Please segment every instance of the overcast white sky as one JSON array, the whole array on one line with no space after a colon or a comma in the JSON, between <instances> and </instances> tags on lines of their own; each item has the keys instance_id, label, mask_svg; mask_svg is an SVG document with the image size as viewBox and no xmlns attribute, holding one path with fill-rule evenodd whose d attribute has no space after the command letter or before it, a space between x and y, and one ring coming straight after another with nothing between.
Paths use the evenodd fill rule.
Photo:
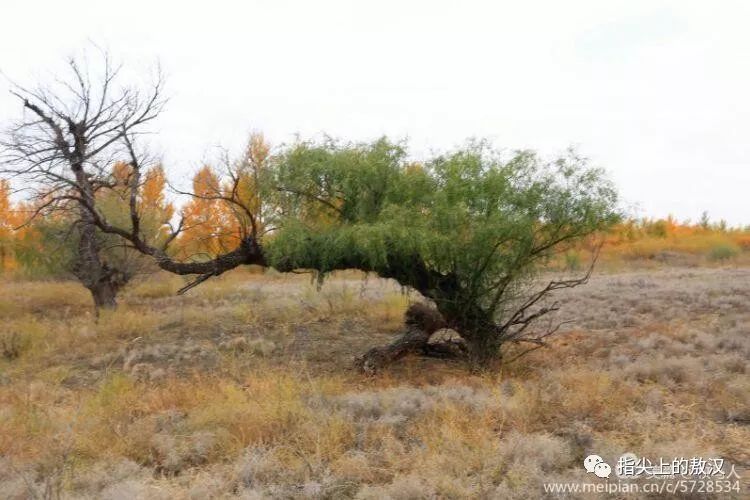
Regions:
<instances>
[{"instance_id":1,"label":"overcast white sky","mask_svg":"<svg viewBox=\"0 0 750 500\"><path fill-rule=\"evenodd\" d=\"M640 206L638 214L697 219L703 209L734 224L750 223L750 2L740 1L482 1L220 1L1 1L0 6L0 69L18 82L29 83L93 40L130 66L147 68L159 59L168 76L169 107L158 125L157 143L169 170L187 178L218 143L238 152L251 130L262 130L273 143L290 140L296 132L306 137L324 132L347 139L372 139L382 134L410 140L415 157L462 143L467 137L486 137L505 148L534 148L549 156L573 145L611 173L627 203ZM20 115L20 108L0 83L0 122Z\"/></svg>"}]
</instances>

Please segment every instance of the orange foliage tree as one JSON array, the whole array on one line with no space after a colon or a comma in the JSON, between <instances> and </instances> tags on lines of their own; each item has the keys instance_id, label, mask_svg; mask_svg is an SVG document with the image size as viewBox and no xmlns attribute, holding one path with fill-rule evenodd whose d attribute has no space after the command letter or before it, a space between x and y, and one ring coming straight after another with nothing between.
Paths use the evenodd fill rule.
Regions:
<instances>
[{"instance_id":1,"label":"orange foliage tree","mask_svg":"<svg viewBox=\"0 0 750 500\"><path fill-rule=\"evenodd\" d=\"M174 214L174 207L172 203L167 201L165 193L166 181L164 169L158 164L145 172L138 188L137 194L139 213L141 220L139 229L143 236L151 244L158 244L164 241L169 233L169 225ZM97 194L97 201L105 216L123 226L127 227L131 225L129 210L132 168L127 162L117 162L112 166L110 188Z\"/></svg>"},{"instance_id":2,"label":"orange foliage tree","mask_svg":"<svg viewBox=\"0 0 750 500\"><path fill-rule=\"evenodd\" d=\"M206 165L196 173L193 179L193 198L182 208L182 219L183 231L180 238L182 257L214 256L220 254L226 246L229 235L225 218L226 209L222 200L223 196L223 190L218 176L210 165Z\"/></svg>"},{"instance_id":3,"label":"orange foliage tree","mask_svg":"<svg viewBox=\"0 0 750 500\"><path fill-rule=\"evenodd\" d=\"M267 172L271 148L269 144L261 133L252 133L244 152L235 169L230 169L230 176L223 188L226 199L238 199L240 204L226 203L227 210L231 212L232 217L227 218L230 224L229 231L235 245L250 232L248 227L254 223L259 234L263 234L265 227L267 206L260 192L262 178Z\"/></svg>"},{"instance_id":4,"label":"orange foliage tree","mask_svg":"<svg viewBox=\"0 0 750 500\"><path fill-rule=\"evenodd\" d=\"M18 225L17 214L13 209L10 200L10 183L6 180L0 178L0 273L9 270L16 268L13 250L13 229Z\"/></svg>"},{"instance_id":5,"label":"orange foliage tree","mask_svg":"<svg viewBox=\"0 0 750 500\"><path fill-rule=\"evenodd\" d=\"M180 238L182 257L214 257L236 246L249 234L262 234L271 228L265 228L265 215L268 208L260 192L261 178L265 175L270 156L271 148L261 133L255 133L251 135L242 157L230 168L226 169L225 179L222 180L214 168L208 165L200 169L193 178L193 189L190 194L191 200L182 208L182 221L183 231Z\"/></svg>"}]
</instances>

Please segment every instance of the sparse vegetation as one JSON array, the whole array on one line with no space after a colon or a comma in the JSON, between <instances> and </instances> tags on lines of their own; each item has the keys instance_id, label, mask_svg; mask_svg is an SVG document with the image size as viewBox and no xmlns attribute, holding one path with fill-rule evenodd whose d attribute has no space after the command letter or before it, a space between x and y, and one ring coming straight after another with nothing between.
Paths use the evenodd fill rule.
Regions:
<instances>
[{"instance_id":1,"label":"sparse vegetation","mask_svg":"<svg viewBox=\"0 0 750 500\"><path fill-rule=\"evenodd\" d=\"M498 372L471 375L459 364L412 356L371 379L347 368L354 356L397 335L405 308L419 296L403 294L398 284L349 272L333 274L318 293L308 277L235 271L181 296L155 293L136 282L123 291L121 307L92 324L85 297L73 283L59 283L57 296L48 297L47 283L3 281L3 328L32 340L18 357L0 359L0 490L8 498L24 498L54 486L67 496L87 498L194 498L243 496L250 498L536 498L544 481L583 479L582 458L592 451L611 459L628 450L653 458L685 455L720 456L739 466L748 462L750 405L748 380L750 275L743 269L665 268L659 272L596 275L587 289L565 290L558 298L570 314L583 311L580 322L562 331L550 349L540 350ZM44 310L36 308L37 298L44 299Z\"/></svg>"}]
</instances>

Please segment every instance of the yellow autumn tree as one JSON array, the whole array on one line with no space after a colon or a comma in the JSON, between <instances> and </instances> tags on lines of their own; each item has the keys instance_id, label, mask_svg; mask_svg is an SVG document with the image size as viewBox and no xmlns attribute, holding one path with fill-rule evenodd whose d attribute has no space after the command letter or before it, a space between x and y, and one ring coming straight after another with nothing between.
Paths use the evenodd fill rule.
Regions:
<instances>
[{"instance_id":1,"label":"yellow autumn tree","mask_svg":"<svg viewBox=\"0 0 750 500\"><path fill-rule=\"evenodd\" d=\"M14 257L14 237L13 230L18 224L18 220L17 212L14 211L10 200L10 185L8 180L0 179L0 273L15 269L16 265L16 261Z\"/></svg>"},{"instance_id":2,"label":"yellow autumn tree","mask_svg":"<svg viewBox=\"0 0 750 500\"><path fill-rule=\"evenodd\" d=\"M139 184L137 193L142 236L151 244L157 244L165 238L169 231L169 223L174 213L174 206L167 200L164 192L166 184L165 175L162 166L155 166L145 172ZM129 227L131 223L129 209L132 168L126 162L117 162L112 167L110 189L103 190L98 194L97 201L103 213L111 220L123 227Z\"/></svg>"},{"instance_id":3,"label":"yellow autumn tree","mask_svg":"<svg viewBox=\"0 0 750 500\"><path fill-rule=\"evenodd\" d=\"M211 166L207 165L198 171L193 179L192 199L182 208L183 232L180 238L181 257L187 258L213 257L230 249L236 248L241 240L254 231L259 235L263 234L267 208L260 190L263 176L267 173L271 147L262 134L253 132L240 159L229 166L223 181Z\"/></svg>"},{"instance_id":4,"label":"yellow autumn tree","mask_svg":"<svg viewBox=\"0 0 750 500\"><path fill-rule=\"evenodd\" d=\"M156 166L146 172L145 177L140 188L140 201L141 219L144 231L152 238L154 244L163 241L169 233L169 224L174 214L174 207L172 203L167 201L165 193L166 181L166 177L162 166Z\"/></svg>"},{"instance_id":5,"label":"yellow autumn tree","mask_svg":"<svg viewBox=\"0 0 750 500\"><path fill-rule=\"evenodd\" d=\"M28 268L32 261L31 255L42 255L45 251L45 243L38 221L29 220L48 200L42 199L35 202L21 201L14 203L10 200L11 187L9 181L0 179L0 273L12 271L24 267ZM53 213L43 219L46 225L53 225L59 218L59 214Z\"/></svg>"},{"instance_id":6,"label":"yellow autumn tree","mask_svg":"<svg viewBox=\"0 0 750 500\"><path fill-rule=\"evenodd\" d=\"M270 155L271 148L262 133L252 133L243 155L234 168L229 180L223 185L224 197L238 200L239 204L225 204L226 215L225 220L228 225L225 232L225 238L232 240L228 243L235 246L242 238L251 233L253 222L258 235L264 232L266 206L260 192L260 187L263 177L266 173Z\"/></svg>"},{"instance_id":7,"label":"yellow autumn tree","mask_svg":"<svg viewBox=\"0 0 750 500\"><path fill-rule=\"evenodd\" d=\"M192 199L182 208L183 230L180 240L181 253L183 258L204 257L212 257L221 253L231 244L231 232L228 228L226 216L227 211L226 204L221 200L224 191L218 176L210 165L206 165L194 175L193 182Z\"/></svg>"}]
</instances>

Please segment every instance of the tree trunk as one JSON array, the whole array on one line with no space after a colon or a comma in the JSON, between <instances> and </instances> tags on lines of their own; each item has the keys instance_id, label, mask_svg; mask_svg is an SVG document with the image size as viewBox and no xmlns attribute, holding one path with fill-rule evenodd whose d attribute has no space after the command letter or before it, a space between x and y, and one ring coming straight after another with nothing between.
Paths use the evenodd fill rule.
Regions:
<instances>
[{"instance_id":1,"label":"tree trunk","mask_svg":"<svg viewBox=\"0 0 750 500\"><path fill-rule=\"evenodd\" d=\"M406 329L402 336L386 346L372 348L362 356L355 360L355 365L365 373L370 375L375 374L378 370L410 353L417 353L430 356L441 357L456 357L462 355L464 351L464 347L461 343L450 341L435 343L429 343L430 338L436 331L446 327L445 322L442 316L438 311L420 303L415 303L408 308L405 314L405 325Z\"/></svg>"},{"instance_id":2,"label":"tree trunk","mask_svg":"<svg viewBox=\"0 0 750 500\"><path fill-rule=\"evenodd\" d=\"M126 275L118 270L109 266L100 256L100 246L97 236L96 227L91 219L91 214L83 208L81 212L81 221L79 222L81 229L78 247L78 254L74 266L73 273L78 279L90 292L92 296L97 316L101 309L114 309L117 305L116 300L117 292L128 280Z\"/></svg>"},{"instance_id":3,"label":"tree trunk","mask_svg":"<svg viewBox=\"0 0 750 500\"><path fill-rule=\"evenodd\" d=\"M117 290L111 282L106 281L98 283L94 288L89 288L94 302L95 308L97 312L102 309L115 309L117 306L116 298Z\"/></svg>"},{"instance_id":4,"label":"tree trunk","mask_svg":"<svg viewBox=\"0 0 750 500\"><path fill-rule=\"evenodd\" d=\"M477 371L485 370L494 366L500 365L502 361L500 351L500 347L492 336L484 332L477 332L465 339L468 353L468 357L472 370Z\"/></svg>"}]
</instances>

